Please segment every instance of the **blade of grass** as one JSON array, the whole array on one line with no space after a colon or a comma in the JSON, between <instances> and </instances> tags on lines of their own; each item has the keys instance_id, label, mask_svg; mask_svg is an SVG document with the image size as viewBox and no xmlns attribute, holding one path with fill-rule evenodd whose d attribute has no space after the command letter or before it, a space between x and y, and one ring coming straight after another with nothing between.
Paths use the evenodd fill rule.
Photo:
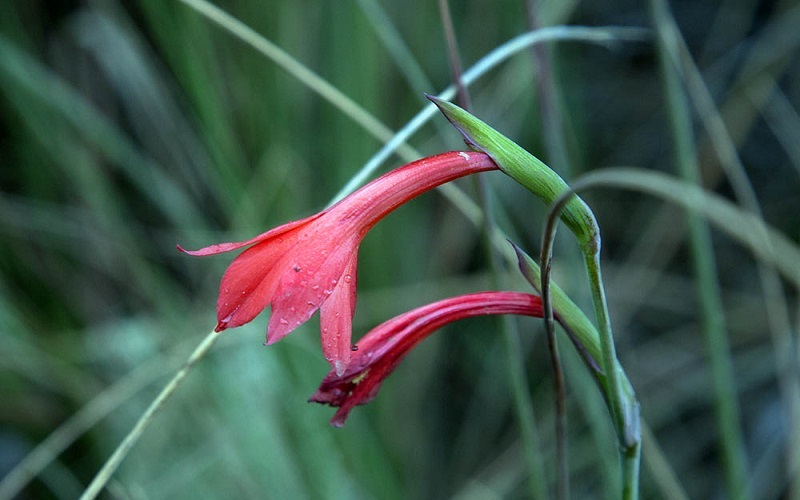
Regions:
<instances>
[{"instance_id":1,"label":"blade of grass","mask_svg":"<svg viewBox=\"0 0 800 500\"><path fill-rule=\"evenodd\" d=\"M500 320L513 396L516 415L519 425L524 455L528 466L528 477L526 483L530 497L544 499L548 497L547 486L540 449L540 440L536 430L536 423L530 385L527 380L522 348L518 332L512 319L504 315ZM478 175L473 177L483 218L482 226L491 282L494 289L508 289L500 270L499 255L496 248L492 243L491 237L496 226L491 201L491 191L484 175ZM439 0L438 5L445 37L452 78L461 102L467 109L471 109L471 99L468 88L464 82L457 40L447 0ZM553 331L550 329L548 338L556 388L557 409L564 413L563 376L560 367ZM557 418L556 429L560 438L564 438L564 430L561 426L562 421ZM559 460L557 467L557 476L561 477L567 471ZM562 443L563 439L559 439L557 448L561 454L565 452Z\"/></svg>"},{"instance_id":2,"label":"blade of grass","mask_svg":"<svg viewBox=\"0 0 800 500\"><path fill-rule=\"evenodd\" d=\"M770 85L774 90L770 101L762 112L764 114L768 124L791 160L799 176L800 174L800 143L796 139L800 134L800 116L787 97L784 92L777 88L775 80L771 78Z\"/></svg>"},{"instance_id":3,"label":"blade of grass","mask_svg":"<svg viewBox=\"0 0 800 500\"><path fill-rule=\"evenodd\" d=\"M104 417L114 411L123 403L129 400L142 389L172 370L173 363L159 357L141 366L100 393L52 432L42 441L0 481L0 498L13 498L34 478L38 475L67 448Z\"/></svg>"},{"instance_id":4,"label":"blade of grass","mask_svg":"<svg viewBox=\"0 0 800 500\"><path fill-rule=\"evenodd\" d=\"M715 399L715 406L727 493L732 498L743 500L751 497L747 461L741 429L740 408L738 399L730 345L718 282L715 259L709 230L706 221L690 210L687 215L690 235L690 246L697 282L697 293L701 305L703 329L706 338L712 371ZM651 16L656 30L663 81L674 151L674 158L681 176L685 181L700 186L700 173L696 158L692 125L685 97L677 71L670 57L670 47L676 43L675 32L666 2L659 0L649 0Z\"/></svg>"},{"instance_id":5,"label":"blade of grass","mask_svg":"<svg viewBox=\"0 0 800 500\"><path fill-rule=\"evenodd\" d=\"M223 10L204 0L178 0L183 3L255 49L274 62L296 78L302 83L356 122L380 141L387 142L393 137L393 132L356 102L336 88L275 44ZM404 155L415 156L413 151L406 146L400 146Z\"/></svg>"},{"instance_id":6,"label":"blade of grass","mask_svg":"<svg viewBox=\"0 0 800 500\"><path fill-rule=\"evenodd\" d=\"M432 88L433 84L417 61L388 16L376 0L358 0L358 4L365 15L369 18L377 36L381 38L387 50L403 73L412 89L420 93L420 99L424 99L421 94Z\"/></svg>"},{"instance_id":7,"label":"blade of grass","mask_svg":"<svg viewBox=\"0 0 800 500\"><path fill-rule=\"evenodd\" d=\"M569 179L572 170L565 143L562 124L562 118L557 87L551 59L552 47L541 44L531 45L530 50L535 71L535 77L546 152L546 161L564 177ZM564 401L566 397L563 381L556 382L557 406L556 419L557 461L559 466L557 498L565 499L569 497L569 470L567 452L567 418ZM551 361L555 368L556 380L563 379L563 372L560 368L552 307L543 307L546 314L545 322L547 338L551 351ZM536 0L526 1L528 30L535 31L543 26L541 10L544 6L544 2ZM549 294L545 294L542 300L549 300ZM569 246L567 252L574 247Z\"/></svg>"},{"instance_id":8,"label":"blade of grass","mask_svg":"<svg viewBox=\"0 0 800 500\"><path fill-rule=\"evenodd\" d=\"M216 331L212 331L199 343L184 365L163 388L157 396L140 416L136 423L96 475L81 496L81 500L91 500L97 497L114 474L119 466L147 429L158 412L171 397L191 370L195 364L205 356L220 336Z\"/></svg>"},{"instance_id":9,"label":"blade of grass","mask_svg":"<svg viewBox=\"0 0 800 500\"><path fill-rule=\"evenodd\" d=\"M668 461L660 447L656 438L649 426L643 420L642 424L643 444L642 451L644 462L648 467L651 473L654 477L666 499L673 500L688 500L689 497L680 483Z\"/></svg>"},{"instance_id":10,"label":"blade of grass","mask_svg":"<svg viewBox=\"0 0 800 500\"><path fill-rule=\"evenodd\" d=\"M680 32L668 9L664 7L657 11L658 29L662 43L663 58L669 61L671 70L682 75L689 94L709 136L710 141L733 188L736 197L748 211L758 217L763 218L760 205L732 139L719 111L715 105L712 96L692 58ZM800 462L800 382L796 375L800 369L800 363L794 344L789 310L777 272L771 267L758 262L757 266L770 331L777 361L777 374L785 414L789 427L790 442L787 447L787 478L795 477L794 471ZM769 238L763 233L752 233L753 245L764 244L767 251L771 251ZM729 474L739 477L743 470L730 470ZM678 74L671 76L675 81L673 85L677 86ZM688 130L685 123L677 131ZM730 487L740 489L738 485L731 484ZM793 488L799 488L795 480Z\"/></svg>"},{"instance_id":11,"label":"blade of grass","mask_svg":"<svg viewBox=\"0 0 800 500\"><path fill-rule=\"evenodd\" d=\"M788 282L800 290L800 247L784 235L757 217L712 192L676 179L669 175L640 168L626 167L612 167L585 174L571 184L574 191L581 191L591 187L609 186L633 190L649 194L678 205L686 209L694 210L708 219L712 224L732 237L751 252L755 257L776 268ZM764 245L754 243L751 236L754 231L767 235L773 251L769 251Z\"/></svg>"},{"instance_id":12,"label":"blade of grass","mask_svg":"<svg viewBox=\"0 0 800 500\"><path fill-rule=\"evenodd\" d=\"M642 29L609 27L593 28L570 26L558 26L544 28L515 37L490 52L465 71L463 77L464 84L469 86L505 60L531 46L546 41L571 40L602 44L613 44L625 40L643 40L648 32ZM334 197L331 203L336 202L362 185L383 162L397 150L403 157L407 159L398 148L403 144L437 113L434 105L427 105L393 136L352 178ZM437 95L438 99L447 100L455 95L456 90L454 86L449 86Z\"/></svg>"}]
</instances>

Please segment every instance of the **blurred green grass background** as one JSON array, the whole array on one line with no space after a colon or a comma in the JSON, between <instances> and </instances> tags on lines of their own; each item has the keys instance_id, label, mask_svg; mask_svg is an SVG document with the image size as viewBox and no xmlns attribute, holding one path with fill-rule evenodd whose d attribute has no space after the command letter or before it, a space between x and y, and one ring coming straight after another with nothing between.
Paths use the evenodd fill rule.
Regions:
<instances>
[{"instance_id":1,"label":"blurred green grass background","mask_svg":"<svg viewBox=\"0 0 800 500\"><path fill-rule=\"evenodd\" d=\"M58 2L13 0L0 3L0 419L0 478L70 417L89 427L24 488L22 498L74 498L81 492L163 384L213 325L217 284L230 258L193 259L176 252L175 243L191 248L244 238L320 210L382 145L373 135L263 55L181 2L163 0ZM247 326L227 332L163 410L109 484L109 495L120 498L212 497L327 498L524 498L526 474L498 320L466 320L425 342L390 378L375 401L355 410L343 430L327 425L333 410L305 402L328 369L320 353L316 318L273 347L262 347L267 314ZM586 193L604 232L604 266L620 358L641 399L643 413L671 471L691 498L720 498L725 490L713 412L714 395L686 243L683 211L632 192L603 189ZM558 42L551 53L570 169L547 157L537 72L531 52L523 51L478 81L471 90L475 113L570 178L607 166L632 165L672 172L666 105L653 43L625 41L607 48L580 42ZM673 2L677 22L727 125L767 221L796 242L800 231L799 4L791 1ZM437 2L236 0L216 4L347 95L394 131L426 105L421 91L438 92L452 82ZM361 248L355 336L401 312L442 297L491 287L481 232L442 196L431 192L394 213L368 234ZM787 399L780 391L775 350L752 256L726 236L713 233L751 483L757 498L778 498L789 489ZM617 488L615 439L601 400L566 342L571 480L574 498L612 497ZM525 1L471 1L450 3L464 67L528 28ZM518 324L536 418L538 446L550 482L554 452L551 378L539 322L521 319ZM545 207L499 173L487 175L498 225L531 253L537 254ZM638 2L542 1L539 24L652 27L647 10ZM578 300L586 300L584 271L565 231L555 263L557 279ZM438 116L409 140L424 155L462 147L457 133ZM704 186L725 196L732 194L704 130L696 120L695 133ZM655 468L645 442L642 497L663 498L664 471ZM797 333L797 290L787 286L785 300ZM527 289L513 267L505 266L509 287ZM393 156L380 171L403 163ZM468 180L458 185L471 194L475 187Z\"/></svg>"}]
</instances>

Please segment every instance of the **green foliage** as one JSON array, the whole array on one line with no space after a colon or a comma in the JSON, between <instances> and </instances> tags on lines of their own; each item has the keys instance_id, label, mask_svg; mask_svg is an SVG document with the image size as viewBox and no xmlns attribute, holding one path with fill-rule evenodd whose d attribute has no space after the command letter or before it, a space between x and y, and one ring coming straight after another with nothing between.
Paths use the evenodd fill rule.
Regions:
<instances>
[{"instance_id":1,"label":"green foliage","mask_svg":"<svg viewBox=\"0 0 800 500\"><path fill-rule=\"evenodd\" d=\"M29 497L77 497L165 383L214 324L215 289L229 258L190 259L174 249L242 239L322 209L358 173L373 154L427 104L419 88L437 96L452 81L436 2L217 2L218 10L199 0L55 2L0 2L0 395L0 491L15 479ZM759 499L789 495L797 457L800 398L789 374L796 373L796 314L781 328L774 306L796 307L800 188L797 148L799 98L789 76L796 73L798 6L789 1L769 4L690 2L671 7L693 58L759 202L767 225L719 203L731 190L716 135L705 131L710 112L691 99L696 153L705 187L716 196L627 170L612 171L608 182L630 190L588 189L580 195L593 208L603 235L603 266L619 358L641 401L645 435L641 486L643 498L713 497L724 491L722 457L712 410L715 401L687 249L684 212L640 193L655 194L709 215L748 465L748 484ZM247 326L225 332L166 404L107 486L114 497L436 498L521 497L528 491L499 323L482 319L464 321L425 342L386 383L375 401L355 410L343 430L327 425L333 410L305 403L329 368L321 356L315 319L274 346L263 347L266 313ZM609 166L632 165L673 173L665 101L653 44L604 38L605 48L583 42L552 42L552 66L570 170L545 156L538 69L525 47L471 84L475 114L553 167L567 182ZM361 245L355 337L390 317L436 299L491 286L471 183L460 182L459 189L424 195L380 223ZM570 478L573 498L613 497L620 483L614 430L585 366L564 346L568 393ZM488 52L525 31L525 2L501 0L487 12L485 1L450 2L465 71ZM554 452L551 377L540 322L520 319L521 344L546 473ZM536 256L546 208L508 178L488 174L499 229ZM539 24L647 27L647 14L639 3L608 10L593 2L542 1ZM463 147L457 133L438 115L409 136L406 145L377 168L382 172L409 157ZM556 245L553 276L584 313L591 310L582 261ZM783 275L776 288L762 292L754 256ZM511 287L529 291L512 255L501 269ZM2 477L24 458L34 473ZM773 245L759 245L755 235L769 234Z\"/></svg>"}]
</instances>

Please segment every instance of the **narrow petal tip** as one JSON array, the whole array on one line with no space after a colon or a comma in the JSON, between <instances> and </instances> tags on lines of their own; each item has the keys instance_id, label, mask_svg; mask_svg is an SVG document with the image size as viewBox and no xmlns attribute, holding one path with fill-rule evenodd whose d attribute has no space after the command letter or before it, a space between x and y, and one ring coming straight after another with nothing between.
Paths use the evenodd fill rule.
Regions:
<instances>
[{"instance_id":1,"label":"narrow petal tip","mask_svg":"<svg viewBox=\"0 0 800 500\"><path fill-rule=\"evenodd\" d=\"M207 254L202 251L205 249L197 250L188 250L183 247L179 244L176 244L176 247L179 252L189 255L194 256L203 256Z\"/></svg>"},{"instance_id":2,"label":"narrow petal tip","mask_svg":"<svg viewBox=\"0 0 800 500\"><path fill-rule=\"evenodd\" d=\"M214 331L218 333L226 329L227 329L228 322L226 321L219 321L214 330Z\"/></svg>"}]
</instances>

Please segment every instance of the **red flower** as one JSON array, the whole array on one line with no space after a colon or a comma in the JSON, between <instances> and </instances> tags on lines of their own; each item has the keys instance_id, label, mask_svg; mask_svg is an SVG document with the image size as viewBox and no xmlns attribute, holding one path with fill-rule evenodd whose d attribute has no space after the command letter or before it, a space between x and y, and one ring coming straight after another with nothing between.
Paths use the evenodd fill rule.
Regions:
<instances>
[{"instance_id":1,"label":"red flower","mask_svg":"<svg viewBox=\"0 0 800 500\"><path fill-rule=\"evenodd\" d=\"M309 401L339 407L331 421L332 426L341 427L352 409L357 405L367 403L375 397L383 381L413 348L438 328L460 319L476 316L502 314L513 314L542 317L542 308L540 296L516 292L481 292L446 299L413 310L396 317L378 326L366 334L359 342L353 358L348 368L341 375L332 370L323 380L319 388Z\"/></svg>"},{"instance_id":2,"label":"red flower","mask_svg":"<svg viewBox=\"0 0 800 500\"><path fill-rule=\"evenodd\" d=\"M275 343L308 319L320 308L321 312L321 332L323 353L337 373L342 373L348 365L351 351L351 324L356 302L356 282L357 250L362 239L369 229L398 206L435 187L465 175L498 168L484 153L449 152L414 162L394 170L374 180L330 208L310 217L283 225L244 242L218 244L194 251L180 250L193 256L207 256L251 246L233 260L222 278L217 306L218 331L247 324L270 304L272 309L267 331L267 344Z\"/></svg>"}]
</instances>

